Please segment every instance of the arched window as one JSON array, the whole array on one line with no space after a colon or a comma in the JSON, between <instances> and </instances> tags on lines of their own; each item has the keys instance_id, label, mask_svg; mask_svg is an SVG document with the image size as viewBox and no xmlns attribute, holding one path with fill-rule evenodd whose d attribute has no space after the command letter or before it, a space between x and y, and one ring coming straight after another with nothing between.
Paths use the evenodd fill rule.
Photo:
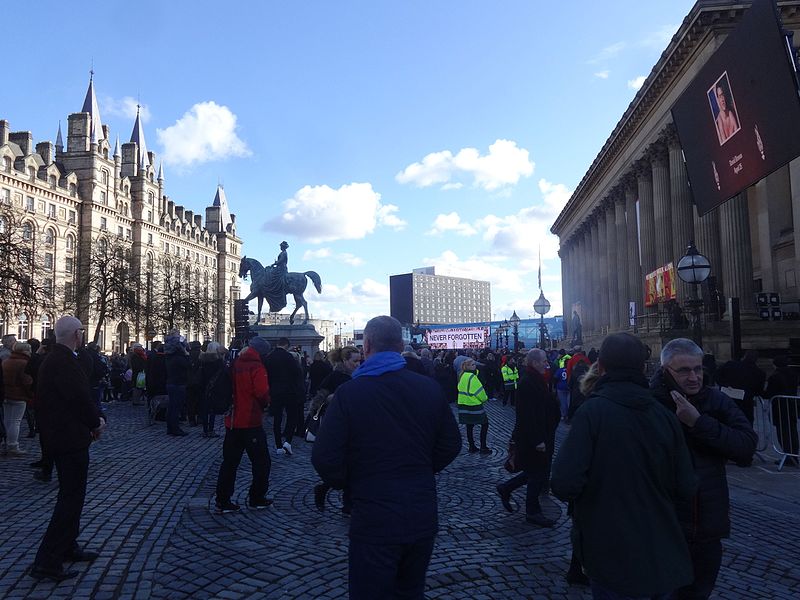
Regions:
<instances>
[{"instance_id":1,"label":"arched window","mask_svg":"<svg viewBox=\"0 0 800 600\"><path fill-rule=\"evenodd\" d=\"M50 175L48 179L49 183L49 185L53 188L55 188L57 184L57 179L54 175Z\"/></svg>"},{"instance_id":2,"label":"arched window","mask_svg":"<svg viewBox=\"0 0 800 600\"><path fill-rule=\"evenodd\" d=\"M104 168L101 172L101 181L102 183L107 185L109 181L109 171L105 169Z\"/></svg>"},{"instance_id":3,"label":"arched window","mask_svg":"<svg viewBox=\"0 0 800 600\"><path fill-rule=\"evenodd\" d=\"M106 239L101 237L98 243L101 253L106 253L108 249L108 244Z\"/></svg>"},{"instance_id":4,"label":"arched window","mask_svg":"<svg viewBox=\"0 0 800 600\"><path fill-rule=\"evenodd\" d=\"M13 162L11 158L7 156L3 158L3 170L9 173L12 169Z\"/></svg>"},{"instance_id":5,"label":"arched window","mask_svg":"<svg viewBox=\"0 0 800 600\"><path fill-rule=\"evenodd\" d=\"M36 176L36 168L34 167L29 167L28 169L28 173L31 180L35 180Z\"/></svg>"},{"instance_id":6,"label":"arched window","mask_svg":"<svg viewBox=\"0 0 800 600\"><path fill-rule=\"evenodd\" d=\"M77 186L73 183L72 182L69 186L69 191L70 195L74 197L75 196L77 195Z\"/></svg>"},{"instance_id":7,"label":"arched window","mask_svg":"<svg viewBox=\"0 0 800 600\"><path fill-rule=\"evenodd\" d=\"M153 205L155 196L153 192L151 191L149 192L148 193L148 203L151 205Z\"/></svg>"},{"instance_id":8,"label":"arched window","mask_svg":"<svg viewBox=\"0 0 800 600\"><path fill-rule=\"evenodd\" d=\"M55 233L52 228L48 228L45 232L45 244L49 246L53 245L55 241Z\"/></svg>"},{"instance_id":9,"label":"arched window","mask_svg":"<svg viewBox=\"0 0 800 600\"><path fill-rule=\"evenodd\" d=\"M74 251L75 243L75 239L71 234L66 236L66 249L69 253L70 252Z\"/></svg>"},{"instance_id":10,"label":"arched window","mask_svg":"<svg viewBox=\"0 0 800 600\"><path fill-rule=\"evenodd\" d=\"M33 227L31 223L27 222L23 224L22 229L23 240L28 241L33 241Z\"/></svg>"},{"instance_id":11,"label":"arched window","mask_svg":"<svg viewBox=\"0 0 800 600\"><path fill-rule=\"evenodd\" d=\"M29 320L25 313L21 313L18 317L18 324L17 339L21 341L26 340L31 337L30 336Z\"/></svg>"},{"instance_id":12,"label":"arched window","mask_svg":"<svg viewBox=\"0 0 800 600\"><path fill-rule=\"evenodd\" d=\"M43 340L47 338L48 334L52 329L52 320L50 315L46 313L43 313L40 318L40 323L41 329L40 336L40 340Z\"/></svg>"}]
</instances>

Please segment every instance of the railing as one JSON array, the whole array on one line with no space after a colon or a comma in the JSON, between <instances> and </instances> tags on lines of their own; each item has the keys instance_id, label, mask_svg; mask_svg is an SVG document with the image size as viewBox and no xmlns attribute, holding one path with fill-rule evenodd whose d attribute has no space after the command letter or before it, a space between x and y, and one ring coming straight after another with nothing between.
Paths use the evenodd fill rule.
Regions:
<instances>
[{"instance_id":1,"label":"railing","mask_svg":"<svg viewBox=\"0 0 800 600\"><path fill-rule=\"evenodd\" d=\"M773 450L780 456L778 467L779 472L789 458L793 458L796 464L800 464L800 435L798 435L798 417L800 417L800 396L775 396L768 400L761 400L767 407L767 415Z\"/></svg>"}]
</instances>

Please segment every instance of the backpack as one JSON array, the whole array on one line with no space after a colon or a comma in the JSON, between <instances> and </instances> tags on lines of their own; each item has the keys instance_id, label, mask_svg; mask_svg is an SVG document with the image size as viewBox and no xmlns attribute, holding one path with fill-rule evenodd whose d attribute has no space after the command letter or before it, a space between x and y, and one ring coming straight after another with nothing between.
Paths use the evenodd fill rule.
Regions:
<instances>
[{"instance_id":1,"label":"backpack","mask_svg":"<svg viewBox=\"0 0 800 600\"><path fill-rule=\"evenodd\" d=\"M231 408L233 401L233 385L229 367L223 364L214 374L209 381L205 390L205 397L210 414L226 414Z\"/></svg>"}]
</instances>

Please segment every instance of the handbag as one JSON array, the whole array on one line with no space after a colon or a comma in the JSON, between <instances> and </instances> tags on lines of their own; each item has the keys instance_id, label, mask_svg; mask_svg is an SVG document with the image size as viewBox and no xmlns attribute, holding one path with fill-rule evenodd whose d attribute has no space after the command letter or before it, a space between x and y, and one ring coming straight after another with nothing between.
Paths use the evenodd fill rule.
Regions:
<instances>
[{"instance_id":1,"label":"handbag","mask_svg":"<svg viewBox=\"0 0 800 600\"><path fill-rule=\"evenodd\" d=\"M504 464L504 468L511 473L517 473L523 470L518 466L518 462L517 451L515 442L512 439L509 443L507 458Z\"/></svg>"},{"instance_id":2,"label":"handbag","mask_svg":"<svg viewBox=\"0 0 800 600\"><path fill-rule=\"evenodd\" d=\"M305 440L310 443L313 443L317 437L322 418L327 407L327 402L324 402L314 414L309 414L306 420L305 427Z\"/></svg>"}]
</instances>

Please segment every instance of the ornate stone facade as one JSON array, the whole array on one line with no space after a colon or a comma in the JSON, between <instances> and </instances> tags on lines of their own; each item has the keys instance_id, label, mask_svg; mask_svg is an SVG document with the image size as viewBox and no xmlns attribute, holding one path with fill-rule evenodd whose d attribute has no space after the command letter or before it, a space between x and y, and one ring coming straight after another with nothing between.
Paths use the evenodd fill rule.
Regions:
<instances>
[{"instance_id":1,"label":"ornate stone facade","mask_svg":"<svg viewBox=\"0 0 800 600\"><path fill-rule=\"evenodd\" d=\"M165 196L165 176L155 154L147 150L141 118L137 115L129 143L111 145L109 126L102 124L91 78L82 111L69 115L66 147L59 127L56 143L42 142L34 147L30 131L11 132L8 121L0 120L0 201L21 213L20 223L33 237L37 260L44 260L47 286L53 294L68 296L46 304L65 307L63 311L39 308L11 315L0 297L0 333L14 333L21 337L41 337L70 305L87 326L89 340L97 329L99 342L106 351L122 349L134 341L144 342L165 332L147 305L125 319L109 318L98 328L97 298L85 283L92 271L98 245L112 244L123 252L130 279L130 297L143 299L156 271L166 268L178 278L183 288L202 309L202 317L181 318L175 323L189 339L213 339L226 344L233 334L233 300L239 298L238 272L242 241L237 235L235 215L230 213L223 188L218 186L212 204L205 209L205 218ZM156 297L162 290L150 289Z\"/></svg>"},{"instance_id":2,"label":"ornate stone facade","mask_svg":"<svg viewBox=\"0 0 800 600\"><path fill-rule=\"evenodd\" d=\"M693 206L679 142L676 136L670 110L690 81L741 19L749 3L714 0L697 1L595 159L551 229L560 239L560 256L567 265L563 279L564 315L569 315L576 306L582 311L584 336L597 343L605 333L632 328L628 316L629 302L637 302L637 332L653 335L649 342L655 351L660 347L658 317L644 307L644 275L669 262L677 263L691 240L710 259L716 286L724 297L739 297L744 318L755 313L755 295L759 291L780 293L786 310L800 312L797 276L800 271L800 159L797 159L700 219ZM799 322L751 322L745 326L743 345L753 347L787 348L790 336L800 336ZM785 28L800 31L800 1L777 1ZM729 353L726 325L710 323L709 349L724 357ZM690 292L685 284L677 282L678 300L682 302ZM602 284L589 272L602 269Z\"/></svg>"}]
</instances>

